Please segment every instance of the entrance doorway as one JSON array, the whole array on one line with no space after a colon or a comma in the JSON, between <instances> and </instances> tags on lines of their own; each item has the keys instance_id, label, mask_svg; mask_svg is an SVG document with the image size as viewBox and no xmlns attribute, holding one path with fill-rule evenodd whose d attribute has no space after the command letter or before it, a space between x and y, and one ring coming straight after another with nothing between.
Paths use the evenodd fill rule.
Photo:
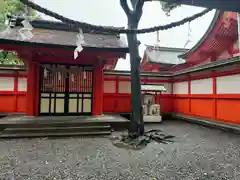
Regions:
<instances>
[{"instance_id":1,"label":"entrance doorway","mask_svg":"<svg viewBox=\"0 0 240 180\"><path fill-rule=\"evenodd\" d=\"M87 115L91 115L92 113L93 84L93 70L92 66L79 66L52 64L42 64L40 68L40 78L39 115L50 116L60 116L67 115L65 116Z\"/></svg>"}]
</instances>

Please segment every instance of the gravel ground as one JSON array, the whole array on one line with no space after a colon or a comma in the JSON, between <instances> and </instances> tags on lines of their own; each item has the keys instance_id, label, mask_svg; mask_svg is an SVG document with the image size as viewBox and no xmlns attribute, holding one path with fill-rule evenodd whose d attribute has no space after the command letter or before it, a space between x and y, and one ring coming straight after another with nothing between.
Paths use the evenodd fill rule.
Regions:
<instances>
[{"instance_id":1,"label":"gravel ground","mask_svg":"<svg viewBox=\"0 0 240 180\"><path fill-rule=\"evenodd\" d=\"M37 180L55 180L73 180L77 179L84 180L212 180L210 179L219 180L236 180L240 179L240 160L239 156L240 142L240 135L225 132L179 121L169 121L159 125L155 125L154 128L161 128L163 131L177 136L173 144L163 144L151 143L145 149L138 151L127 150L114 147L108 138L72 138L50 139L46 138L30 139L0 140L0 179L8 180L26 180L30 179Z\"/></svg>"}]
</instances>

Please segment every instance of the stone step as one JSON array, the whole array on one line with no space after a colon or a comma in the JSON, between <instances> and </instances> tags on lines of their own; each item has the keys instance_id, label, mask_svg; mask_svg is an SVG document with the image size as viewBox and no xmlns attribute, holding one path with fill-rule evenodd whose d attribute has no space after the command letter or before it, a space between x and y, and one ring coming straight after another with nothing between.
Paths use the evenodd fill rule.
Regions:
<instances>
[{"instance_id":1,"label":"stone step","mask_svg":"<svg viewBox=\"0 0 240 180\"><path fill-rule=\"evenodd\" d=\"M11 128L36 128L53 127L78 127L95 126L108 126L109 124L108 122L94 121L91 122L87 121L86 122L84 121L48 121L40 122L42 121L32 122L34 121L29 122L25 121L20 122L20 121L18 122L9 122L0 124L0 129Z\"/></svg>"},{"instance_id":2,"label":"stone step","mask_svg":"<svg viewBox=\"0 0 240 180\"><path fill-rule=\"evenodd\" d=\"M98 131L94 132L63 132L59 133L55 132L45 133L41 132L37 133L12 133L10 134L6 133L0 134L0 138L31 138L48 137L59 137L76 136L99 136L110 135L111 133L111 131L101 131L97 132Z\"/></svg>"},{"instance_id":3,"label":"stone step","mask_svg":"<svg viewBox=\"0 0 240 180\"><path fill-rule=\"evenodd\" d=\"M46 133L55 132L90 132L110 131L111 131L111 127L109 125L107 126L86 126L68 127L44 127L38 128L40 127L21 128L8 128L4 129L3 133L33 133L38 132L36 133L42 132Z\"/></svg>"}]
</instances>

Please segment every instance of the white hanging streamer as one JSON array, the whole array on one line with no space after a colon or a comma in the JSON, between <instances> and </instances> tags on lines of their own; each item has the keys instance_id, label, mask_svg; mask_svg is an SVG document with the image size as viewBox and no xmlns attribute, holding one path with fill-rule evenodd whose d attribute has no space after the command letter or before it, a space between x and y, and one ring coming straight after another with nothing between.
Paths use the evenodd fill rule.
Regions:
<instances>
[{"instance_id":1,"label":"white hanging streamer","mask_svg":"<svg viewBox=\"0 0 240 180\"><path fill-rule=\"evenodd\" d=\"M72 82L76 81L75 80L74 75L72 72L71 77Z\"/></svg>"},{"instance_id":2,"label":"white hanging streamer","mask_svg":"<svg viewBox=\"0 0 240 180\"><path fill-rule=\"evenodd\" d=\"M83 75L83 79L86 80L86 71L84 69Z\"/></svg>"},{"instance_id":3,"label":"white hanging streamer","mask_svg":"<svg viewBox=\"0 0 240 180\"><path fill-rule=\"evenodd\" d=\"M158 50L160 46L160 38L159 31L157 31L156 34L156 43L154 47L155 50Z\"/></svg>"},{"instance_id":4,"label":"white hanging streamer","mask_svg":"<svg viewBox=\"0 0 240 180\"><path fill-rule=\"evenodd\" d=\"M48 71L45 67L44 69L44 78L46 79L48 75Z\"/></svg>"},{"instance_id":5,"label":"white hanging streamer","mask_svg":"<svg viewBox=\"0 0 240 180\"><path fill-rule=\"evenodd\" d=\"M190 23L189 21L188 26L188 38L184 46L185 49L186 47L190 42L191 44L191 31L192 33Z\"/></svg>"},{"instance_id":6,"label":"white hanging streamer","mask_svg":"<svg viewBox=\"0 0 240 180\"><path fill-rule=\"evenodd\" d=\"M32 25L30 24L31 18L27 16L25 16L24 20L21 22L23 26L24 27L20 29L19 32L21 36L22 39L25 40L31 39L33 36L32 32L31 32L33 29Z\"/></svg>"},{"instance_id":7,"label":"white hanging streamer","mask_svg":"<svg viewBox=\"0 0 240 180\"><path fill-rule=\"evenodd\" d=\"M78 53L80 53L83 49L82 44L84 44L85 43L83 34L82 29L79 29L79 32L76 37L77 38L76 43L77 46L75 50L74 51L74 59L77 59L78 55Z\"/></svg>"},{"instance_id":8,"label":"white hanging streamer","mask_svg":"<svg viewBox=\"0 0 240 180\"><path fill-rule=\"evenodd\" d=\"M160 38L159 31L157 31L157 42L158 46L160 42Z\"/></svg>"},{"instance_id":9,"label":"white hanging streamer","mask_svg":"<svg viewBox=\"0 0 240 180\"><path fill-rule=\"evenodd\" d=\"M27 40L32 38L33 36L32 32L31 32L33 29L32 25L30 24L31 20L31 17L28 15L30 15L30 11L29 7L25 6L25 11L24 16L23 14L24 19L21 23L23 26L24 27L20 29L19 32L22 39L23 40Z\"/></svg>"},{"instance_id":10,"label":"white hanging streamer","mask_svg":"<svg viewBox=\"0 0 240 180\"><path fill-rule=\"evenodd\" d=\"M58 72L58 80L61 81L61 76L62 78L61 73L61 72Z\"/></svg>"}]
</instances>

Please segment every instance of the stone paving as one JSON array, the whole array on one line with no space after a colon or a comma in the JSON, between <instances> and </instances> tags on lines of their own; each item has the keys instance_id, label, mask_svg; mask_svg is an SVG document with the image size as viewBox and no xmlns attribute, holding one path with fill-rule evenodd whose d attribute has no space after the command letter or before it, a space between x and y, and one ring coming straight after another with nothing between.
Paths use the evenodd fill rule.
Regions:
<instances>
[{"instance_id":1,"label":"stone paving","mask_svg":"<svg viewBox=\"0 0 240 180\"><path fill-rule=\"evenodd\" d=\"M51 138L28 139L0 140L0 179L3 180L64 180L74 180L78 179L83 180L219 180L236 180L240 179L240 135L225 132L179 121L166 121L162 124L149 126L146 128L160 128L165 132L177 136L174 144L163 144L151 143L145 149L138 151L127 150L114 147L108 138L82 138L78 137L72 138L50 139Z\"/></svg>"}]
</instances>

